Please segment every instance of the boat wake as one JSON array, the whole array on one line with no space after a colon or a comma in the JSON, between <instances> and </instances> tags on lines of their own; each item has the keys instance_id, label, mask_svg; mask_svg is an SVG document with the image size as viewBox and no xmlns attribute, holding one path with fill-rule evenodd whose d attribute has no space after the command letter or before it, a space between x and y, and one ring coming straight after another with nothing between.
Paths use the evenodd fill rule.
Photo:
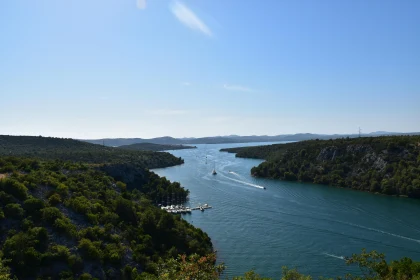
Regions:
<instances>
[{"instance_id":1,"label":"boat wake","mask_svg":"<svg viewBox=\"0 0 420 280\"><path fill-rule=\"evenodd\" d=\"M250 186L257 188L264 189L265 187L258 185L254 184L239 180L228 177L223 175L223 177L236 182Z\"/></svg>"},{"instance_id":2,"label":"boat wake","mask_svg":"<svg viewBox=\"0 0 420 280\"><path fill-rule=\"evenodd\" d=\"M351 223L346 223L344 224L348 224L352 226L367 230L377 232L382 234L386 234L391 236L415 242L420 243L420 240L404 236L388 232L377 229L367 227Z\"/></svg>"},{"instance_id":3,"label":"boat wake","mask_svg":"<svg viewBox=\"0 0 420 280\"><path fill-rule=\"evenodd\" d=\"M344 260L345 260L345 257L343 256L338 256L333 254L323 253L323 255L339 259Z\"/></svg>"}]
</instances>

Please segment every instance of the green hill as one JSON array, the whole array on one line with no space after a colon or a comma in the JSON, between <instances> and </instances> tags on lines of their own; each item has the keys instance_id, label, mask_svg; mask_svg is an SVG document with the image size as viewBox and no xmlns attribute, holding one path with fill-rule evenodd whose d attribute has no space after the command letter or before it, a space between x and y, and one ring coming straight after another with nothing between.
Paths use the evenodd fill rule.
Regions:
<instances>
[{"instance_id":1,"label":"green hill","mask_svg":"<svg viewBox=\"0 0 420 280\"><path fill-rule=\"evenodd\" d=\"M93 144L71 139L66 139L47 137L19 136L10 136L0 135L0 156L21 156L34 158L68 160L76 162L82 162L95 164L112 163L130 163L137 166L151 169L172 166L182 164L183 160L165 152L159 153L148 151L132 151L111 147L107 147Z\"/></svg>"},{"instance_id":2,"label":"green hill","mask_svg":"<svg viewBox=\"0 0 420 280\"><path fill-rule=\"evenodd\" d=\"M171 150L188 149L192 149L196 148L195 146L177 145L178 144L168 145L163 144L145 143L135 143L137 144L125 145L119 146L118 148L127 150L144 151L160 151Z\"/></svg>"},{"instance_id":3,"label":"green hill","mask_svg":"<svg viewBox=\"0 0 420 280\"><path fill-rule=\"evenodd\" d=\"M345 138L330 140L312 140L285 144L227 149L221 151L234 152L239 157L266 159L266 161L251 170L252 175L257 176L284 180L310 182L349 188L392 195L399 195L420 198L420 136L391 136L387 137L353 138Z\"/></svg>"},{"instance_id":4,"label":"green hill","mask_svg":"<svg viewBox=\"0 0 420 280\"><path fill-rule=\"evenodd\" d=\"M189 191L176 182L173 183L150 172L148 168L165 167L183 163L182 158L177 158L168 153L144 151L130 151L91 144L69 139L34 137L0 136L0 257L7 261L0 261L1 266L5 265L11 269L11 274L19 279L89 279L130 279L129 274L146 272L157 276L159 264L180 254L203 256L212 252L212 245L209 237L180 218L159 209L154 205L170 198L179 201L186 201Z\"/></svg>"},{"instance_id":5,"label":"green hill","mask_svg":"<svg viewBox=\"0 0 420 280\"><path fill-rule=\"evenodd\" d=\"M125 183L120 181L94 166L85 164L59 161L46 161L34 159L10 157L0 157L0 243L3 256L13 275L21 279L91 279L90 276L100 279L132 279L128 275L134 271L156 274L160 261L174 257L179 253L190 255L194 253L204 255L212 251L211 239L204 233L181 219L154 206L148 198L156 190L170 192L179 187L153 174L142 187L142 192L137 189L127 190Z\"/></svg>"}]
</instances>

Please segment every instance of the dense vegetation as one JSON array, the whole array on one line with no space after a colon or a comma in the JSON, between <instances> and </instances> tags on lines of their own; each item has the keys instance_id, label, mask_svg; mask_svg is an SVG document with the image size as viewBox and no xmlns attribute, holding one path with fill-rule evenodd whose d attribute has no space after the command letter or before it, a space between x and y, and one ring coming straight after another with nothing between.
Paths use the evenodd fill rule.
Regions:
<instances>
[{"instance_id":1,"label":"dense vegetation","mask_svg":"<svg viewBox=\"0 0 420 280\"><path fill-rule=\"evenodd\" d=\"M167 213L154 206L148 198L153 195L154 190L170 191L176 187L181 188L153 174L142 187L128 190L125 183L117 180L95 166L85 164L60 161L46 161L34 159L11 157L0 157L0 233L1 249L6 266L11 268L11 274L23 279L35 277L62 279L88 279L92 276L101 279L121 279L132 274L146 272L154 275L158 275L158 264L179 254L191 255L195 253L201 256L210 253L212 249L209 237L203 232L178 217Z\"/></svg>"},{"instance_id":2,"label":"dense vegetation","mask_svg":"<svg viewBox=\"0 0 420 280\"><path fill-rule=\"evenodd\" d=\"M138 144L124 145L118 147L118 148L127 150L144 151L159 151L172 150L187 149L191 149L196 148L195 146L177 145L176 144L170 145L159 144L149 143L136 143Z\"/></svg>"},{"instance_id":3,"label":"dense vegetation","mask_svg":"<svg viewBox=\"0 0 420 280\"><path fill-rule=\"evenodd\" d=\"M408 258L403 258L397 261L387 262L384 255L374 251L370 252L363 250L361 254L355 254L345 260L348 266L359 266L360 272L355 275L347 274L334 279L340 280L342 279L351 280L407 280L409 279L420 280L420 262L415 262ZM157 275L140 275L136 272L131 274L131 279L166 280L184 280L189 279L210 280L227 279L222 274L225 268L224 264L215 265L215 255L213 254L201 257L195 254L188 257L184 255L169 260L158 265L157 271ZM278 278L273 279L290 280L312 280L313 278L309 275L300 274L297 269L290 269L286 267L282 267L282 271ZM262 277L253 271L249 271L242 276L233 277L233 280L271 280L272 278ZM320 278L325 280L334 278Z\"/></svg>"},{"instance_id":4,"label":"dense vegetation","mask_svg":"<svg viewBox=\"0 0 420 280\"><path fill-rule=\"evenodd\" d=\"M183 160L165 152L157 153L149 151L133 151L110 147L101 146L71 139L64 139L48 137L18 136L10 136L0 135L0 156L19 156L44 159L56 159L96 164L111 163L129 163L142 168L156 168L172 166L182 164Z\"/></svg>"},{"instance_id":5,"label":"dense vegetation","mask_svg":"<svg viewBox=\"0 0 420 280\"><path fill-rule=\"evenodd\" d=\"M392 195L405 195L411 197L420 198L420 136L392 136L388 137L354 138L344 138L332 140L314 140L265 146L225 149L224 151L237 153L236 157L244 157L265 159L267 160L250 171L255 176L266 177L285 180L310 182L349 188Z\"/></svg>"}]
</instances>

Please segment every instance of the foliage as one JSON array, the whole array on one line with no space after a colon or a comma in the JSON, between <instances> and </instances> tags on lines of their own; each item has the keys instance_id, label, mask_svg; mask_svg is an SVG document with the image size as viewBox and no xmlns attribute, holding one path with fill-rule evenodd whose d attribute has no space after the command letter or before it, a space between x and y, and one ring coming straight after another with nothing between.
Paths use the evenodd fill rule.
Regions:
<instances>
[{"instance_id":1,"label":"foliage","mask_svg":"<svg viewBox=\"0 0 420 280\"><path fill-rule=\"evenodd\" d=\"M4 263L6 263L4 259L3 258L3 254L0 250L0 280L10 280L12 279L10 273L10 268Z\"/></svg>"},{"instance_id":2,"label":"foliage","mask_svg":"<svg viewBox=\"0 0 420 280\"><path fill-rule=\"evenodd\" d=\"M246 157L266 159L266 161L251 170L252 176L265 177L284 180L310 182L321 184L330 185L386 194L407 196L416 198L420 198L420 136L389 136L387 137L355 138L344 138L332 140L313 140L284 144L279 144L264 146L228 149L224 151L236 152L238 157Z\"/></svg>"},{"instance_id":3,"label":"foliage","mask_svg":"<svg viewBox=\"0 0 420 280\"><path fill-rule=\"evenodd\" d=\"M218 280L225 268L223 264L216 265L216 255L213 253L203 256L195 254L188 256L184 255L180 255L176 258L172 258L164 262L160 262L156 269L157 269L157 274L143 273L139 274L137 270L130 267L125 267L124 271L124 275L127 279L148 280L185 280L189 279L212 280Z\"/></svg>"},{"instance_id":4,"label":"foliage","mask_svg":"<svg viewBox=\"0 0 420 280\"><path fill-rule=\"evenodd\" d=\"M1 211L3 218L0 223L0 244L13 277L24 278L36 277L58 279L68 279L87 278L89 273L92 278L101 278L105 271L112 270L116 278L122 278L123 268L129 264L134 269L157 275L158 265L173 256L175 252L189 256L193 254L204 255L212 251L210 238L203 232L185 221L154 206L150 199L177 192L184 195L188 193L177 183L173 183L147 170L140 170L144 183L136 188L127 188L123 176L117 179L98 166L61 161L35 160L13 157L0 157L0 168L7 166L14 171L1 181L0 190ZM126 173L133 172L135 166L127 165L109 166L109 168L121 168Z\"/></svg>"},{"instance_id":5,"label":"foliage","mask_svg":"<svg viewBox=\"0 0 420 280\"><path fill-rule=\"evenodd\" d=\"M17 156L26 157L25 161L20 163L19 170L31 170L36 169L39 162L35 159L62 160L95 164L112 163L125 163L130 162L139 167L152 169L153 168L167 167L183 163L183 160L165 152L139 151L135 151L92 144L76 140L47 137L23 136L12 136L0 135L0 156ZM8 173L14 170L12 164L1 164L0 173Z\"/></svg>"},{"instance_id":6,"label":"foliage","mask_svg":"<svg viewBox=\"0 0 420 280\"><path fill-rule=\"evenodd\" d=\"M12 204L7 204L4 208L4 213L7 218L17 219L21 219L24 215L24 211L20 205L21 204L14 203L10 203Z\"/></svg>"}]
</instances>

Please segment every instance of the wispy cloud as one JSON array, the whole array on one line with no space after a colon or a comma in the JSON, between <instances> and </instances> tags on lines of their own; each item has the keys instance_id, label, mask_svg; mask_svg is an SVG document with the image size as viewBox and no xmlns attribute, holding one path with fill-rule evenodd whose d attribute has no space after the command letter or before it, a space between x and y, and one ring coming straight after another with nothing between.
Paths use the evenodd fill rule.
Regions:
<instances>
[{"instance_id":1,"label":"wispy cloud","mask_svg":"<svg viewBox=\"0 0 420 280\"><path fill-rule=\"evenodd\" d=\"M147 4L146 2L148 1L144 0L137 0L137 6L138 8L143 10L144 8L145 10Z\"/></svg>"},{"instance_id":2,"label":"wispy cloud","mask_svg":"<svg viewBox=\"0 0 420 280\"><path fill-rule=\"evenodd\" d=\"M188 113L188 111L182 110L172 110L160 109L158 110L152 110L146 111L146 113L152 115L167 116L184 115Z\"/></svg>"},{"instance_id":3,"label":"wispy cloud","mask_svg":"<svg viewBox=\"0 0 420 280\"><path fill-rule=\"evenodd\" d=\"M254 90L250 88L244 86L238 85L230 85L227 84L223 85L223 88L227 90L234 91L249 92L253 92Z\"/></svg>"},{"instance_id":4,"label":"wispy cloud","mask_svg":"<svg viewBox=\"0 0 420 280\"><path fill-rule=\"evenodd\" d=\"M201 19L191 10L188 7L181 3L177 1L175 1L170 7L172 12L178 20L186 26L190 28L201 32L206 35L211 37L212 36L212 32L211 31Z\"/></svg>"},{"instance_id":5,"label":"wispy cloud","mask_svg":"<svg viewBox=\"0 0 420 280\"><path fill-rule=\"evenodd\" d=\"M189 82L183 82L182 85L185 86L190 86L193 84Z\"/></svg>"}]
</instances>

